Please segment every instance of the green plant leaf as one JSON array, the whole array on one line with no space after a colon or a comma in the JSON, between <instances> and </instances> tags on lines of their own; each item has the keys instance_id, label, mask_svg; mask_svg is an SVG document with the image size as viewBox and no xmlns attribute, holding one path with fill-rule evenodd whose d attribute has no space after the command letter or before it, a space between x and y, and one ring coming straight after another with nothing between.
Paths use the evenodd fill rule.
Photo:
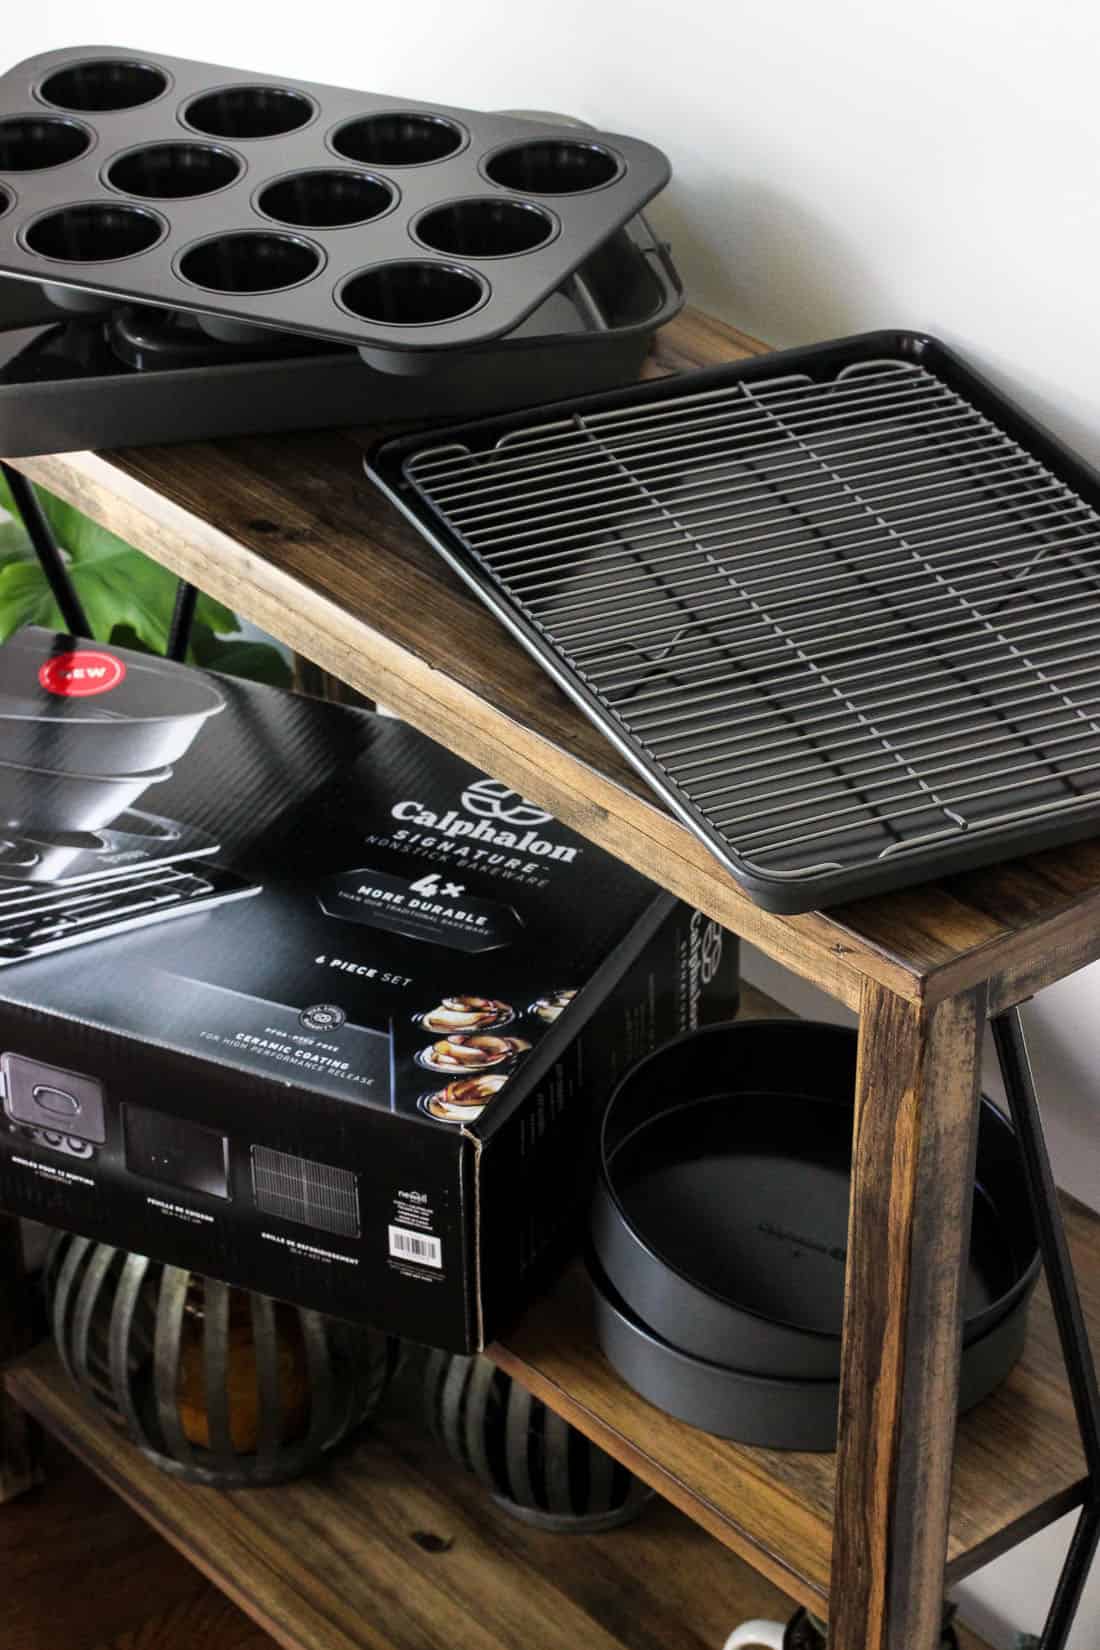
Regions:
<instances>
[{"instance_id":1,"label":"green plant leaf","mask_svg":"<svg viewBox=\"0 0 1100 1650\"><path fill-rule=\"evenodd\" d=\"M0 569L0 642L6 641L13 633L28 624L35 624L56 630L65 628L61 615L36 562L13 560Z\"/></svg>"},{"instance_id":2,"label":"green plant leaf","mask_svg":"<svg viewBox=\"0 0 1100 1650\"><path fill-rule=\"evenodd\" d=\"M191 660L202 667L274 686L289 688L293 680L291 668L281 650L269 643L244 640L236 638L223 639L215 635L204 625L196 623L192 633Z\"/></svg>"},{"instance_id":3,"label":"green plant leaf","mask_svg":"<svg viewBox=\"0 0 1100 1650\"><path fill-rule=\"evenodd\" d=\"M67 560L69 575L96 637L136 651L162 655L166 649L177 590L177 576L51 493L35 488L47 520ZM64 630L64 623L2 476L0 480L0 529L0 643L28 623ZM240 622L230 608L201 592L196 603L189 660L204 667L282 687L292 686L292 672L283 654L274 645L235 638Z\"/></svg>"}]
</instances>

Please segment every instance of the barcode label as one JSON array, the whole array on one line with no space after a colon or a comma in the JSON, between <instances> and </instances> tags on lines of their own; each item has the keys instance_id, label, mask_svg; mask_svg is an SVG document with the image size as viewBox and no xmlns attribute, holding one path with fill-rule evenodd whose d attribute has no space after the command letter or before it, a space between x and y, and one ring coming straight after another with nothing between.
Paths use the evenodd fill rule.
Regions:
<instances>
[{"instance_id":1,"label":"barcode label","mask_svg":"<svg viewBox=\"0 0 1100 1650\"><path fill-rule=\"evenodd\" d=\"M442 1244L440 1239L397 1226L390 1225L388 1229L389 1237L389 1254L393 1257L412 1260L432 1268L442 1269Z\"/></svg>"}]
</instances>

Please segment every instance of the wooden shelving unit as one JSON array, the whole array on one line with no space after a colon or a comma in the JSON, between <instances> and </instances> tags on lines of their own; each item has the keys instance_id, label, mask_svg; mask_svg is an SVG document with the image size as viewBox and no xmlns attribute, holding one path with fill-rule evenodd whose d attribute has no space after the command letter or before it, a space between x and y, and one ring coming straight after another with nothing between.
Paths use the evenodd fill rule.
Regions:
<instances>
[{"instance_id":1,"label":"wooden shelving unit","mask_svg":"<svg viewBox=\"0 0 1100 1650\"><path fill-rule=\"evenodd\" d=\"M825 913L783 919L756 909L684 827L660 808L610 748L366 483L361 460L375 432L363 430L17 461L20 469L340 678L519 790L860 1013L861 1027L839 1443L836 1458L782 1455L723 1444L667 1419L627 1392L595 1351L578 1280L569 1276L492 1355L651 1483L711 1536L707 1574L722 1575L731 1547L785 1590L829 1615L833 1650L934 1650L944 1586L1081 1501L1084 1469L1048 1306L1036 1304L1026 1359L996 1396L955 1429L960 1281L968 1223L980 1050L987 1019L1100 956L1100 839ZM62 1435L263 1620L266 1606L249 1573L296 1572L308 1491L268 1492L263 1519L235 1497L201 1502L212 1531L169 1520L170 1504L193 1493L147 1481L150 1468L93 1446L50 1368L39 1357L8 1375L12 1396ZM691 311L664 332L650 370L664 372L761 351L761 345ZM369 1473L349 1497L345 1534L334 1518L323 1527L333 1551L318 1571L319 1613L342 1621L340 1595L373 1519ZM1094 1328L1100 1318L1100 1228L1089 1215L1069 1211L1082 1288ZM655 1544L638 1576L639 1599L679 1597L676 1554ZM304 1606L283 1641L296 1646L406 1643L394 1625L389 1638L322 1639ZM508 1646L602 1642L587 1636L531 1638L528 1613L504 1632ZM632 1645L691 1644L685 1611L673 1609L675 1632L621 1638ZM10 1482L19 1487L18 1424L0 1415L0 1439L9 1435ZM371 1546L369 1571L380 1592L398 1587L400 1554L392 1576ZM449 1647L437 1623L412 1642ZM218 1562L217 1539L230 1543L233 1565Z\"/></svg>"}]
</instances>

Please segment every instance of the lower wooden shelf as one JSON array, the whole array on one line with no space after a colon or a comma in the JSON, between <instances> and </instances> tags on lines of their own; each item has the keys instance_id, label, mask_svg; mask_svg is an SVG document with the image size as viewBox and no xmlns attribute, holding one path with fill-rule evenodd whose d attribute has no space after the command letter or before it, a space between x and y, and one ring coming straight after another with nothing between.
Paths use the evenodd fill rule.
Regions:
<instances>
[{"instance_id":1,"label":"lower wooden shelf","mask_svg":"<svg viewBox=\"0 0 1100 1650\"><path fill-rule=\"evenodd\" d=\"M656 1502L630 1527L598 1535L550 1534L530 1528L499 1509L469 1475L453 1466L423 1430L388 1412L360 1443L299 1483L272 1489L220 1493L181 1484L148 1462L73 1388L50 1347L42 1346L5 1372L11 1397L57 1437L288 1650L715 1650L719 1650L732 1627L745 1617L789 1615L790 1601L669 1505Z\"/></svg>"},{"instance_id":2,"label":"lower wooden shelf","mask_svg":"<svg viewBox=\"0 0 1100 1650\"><path fill-rule=\"evenodd\" d=\"M600 1535L551 1534L530 1528L503 1511L414 1424L390 1412L353 1447L298 1484L257 1491L218 1492L182 1484L148 1462L74 1389L50 1346L41 1346L4 1372L9 1395L113 1489L286 1650L720 1650L733 1626L750 1617L788 1618L791 1599L666 1502L657 1498L634 1525ZM961 1650L989 1650L975 1634L961 1631Z\"/></svg>"},{"instance_id":3,"label":"lower wooden shelf","mask_svg":"<svg viewBox=\"0 0 1100 1650\"><path fill-rule=\"evenodd\" d=\"M663 1414L631 1391L612 1370L594 1343L587 1280L576 1266L505 1341L489 1350L496 1362L711 1533L798 1600L823 1613L827 1606L835 1472L834 1456L767 1451L714 1439ZM1085 1470L1048 1296L1041 1283L1032 1306L1025 1356L1000 1389L959 1423L946 1580L950 1586L1082 1501ZM1100 1220L1076 1205L1066 1207L1070 1238L1094 1343L1100 1336Z\"/></svg>"}]
</instances>

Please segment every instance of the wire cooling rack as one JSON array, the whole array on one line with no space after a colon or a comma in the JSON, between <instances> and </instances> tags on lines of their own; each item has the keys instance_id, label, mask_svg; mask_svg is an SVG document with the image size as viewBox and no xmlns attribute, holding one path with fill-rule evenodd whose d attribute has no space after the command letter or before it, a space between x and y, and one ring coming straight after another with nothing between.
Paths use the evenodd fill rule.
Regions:
<instances>
[{"instance_id":1,"label":"wire cooling rack","mask_svg":"<svg viewBox=\"0 0 1100 1650\"><path fill-rule=\"evenodd\" d=\"M791 370L728 381L646 399L637 392L541 421L537 414L400 442L399 485L383 451L371 472L761 903L790 912L1088 833L1100 819L1100 513L1081 495L930 367L897 355L850 360L825 378Z\"/></svg>"}]
</instances>

